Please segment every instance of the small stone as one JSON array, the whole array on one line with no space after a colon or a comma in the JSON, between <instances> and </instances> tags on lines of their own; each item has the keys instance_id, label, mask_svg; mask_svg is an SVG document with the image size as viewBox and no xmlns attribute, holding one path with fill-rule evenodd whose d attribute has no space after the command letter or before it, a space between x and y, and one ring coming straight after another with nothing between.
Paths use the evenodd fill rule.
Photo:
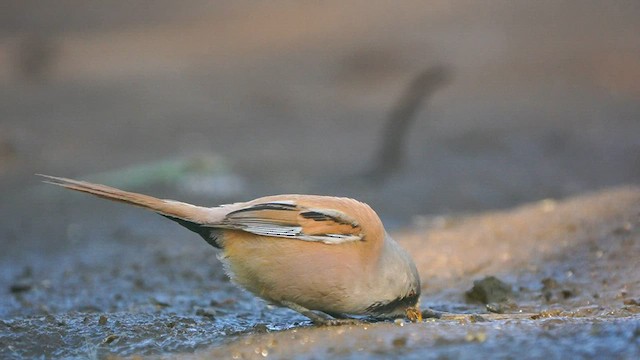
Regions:
<instances>
[{"instance_id":1,"label":"small stone","mask_svg":"<svg viewBox=\"0 0 640 360\"><path fill-rule=\"evenodd\" d=\"M111 334L110 334L101 342L104 344L109 344L116 340L118 337L117 335Z\"/></svg>"},{"instance_id":2,"label":"small stone","mask_svg":"<svg viewBox=\"0 0 640 360\"><path fill-rule=\"evenodd\" d=\"M101 315L99 318L98 324L101 325L106 325L108 321L108 319L105 315Z\"/></svg>"},{"instance_id":3,"label":"small stone","mask_svg":"<svg viewBox=\"0 0 640 360\"><path fill-rule=\"evenodd\" d=\"M392 340L392 345L396 348L402 348L406 346L408 341L406 337L402 336L403 337L397 337Z\"/></svg>"},{"instance_id":4,"label":"small stone","mask_svg":"<svg viewBox=\"0 0 640 360\"><path fill-rule=\"evenodd\" d=\"M253 326L253 331L257 333L265 333L269 332L269 329L266 324L262 323L258 323Z\"/></svg>"},{"instance_id":5,"label":"small stone","mask_svg":"<svg viewBox=\"0 0 640 360\"><path fill-rule=\"evenodd\" d=\"M502 305L501 303L488 303L490 304L486 304L485 307L488 311L494 313L501 314L505 313L505 309Z\"/></svg>"},{"instance_id":6,"label":"small stone","mask_svg":"<svg viewBox=\"0 0 640 360\"><path fill-rule=\"evenodd\" d=\"M214 319L215 319L216 314L214 309L206 308L200 308L196 310L195 314L198 316L206 317L213 320Z\"/></svg>"},{"instance_id":7,"label":"small stone","mask_svg":"<svg viewBox=\"0 0 640 360\"><path fill-rule=\"evenodd\" d=\"M442 313L431 309L426 309L422 311L422 315L423 319L428 319L430 318L439 319L442 317Z\"/></svg>"},{"instance_id":8,"label":"small stone","mask_svg":"<svg viewBox=\"0 0 640 360\"><path fill-rule=\"evenodd\" d=\"M625 299L623 302L624 305L640 306L640 300L632 299Z\"/></svg>"},{"instance_id":9,"label":"small stone","mask_svg":"<svg viewBox=\"0 0 640 360\"><path fill-rule=\"evenodd\" d=\"M26 281L19 280L10 286L10 292L15 294L19 293L26 292L32 289L33 286L30 282Z\"/></svg>"},{"instance_id":10,"label":"small stone","mask_svg":"<svg viewBox=\"0 0 640 360\"><path fill-rule=\"evenodd\" d=\"M159 308L163 308L171 306L168 302L162 301L156 298L152 297L150 300L155 306Z\"/></svg>"},{"instance_id":11,"label":"small stone","mask_svg":"<svg viewBox=\"0 0 640 360\"><path fill-rule=\"evenodd\" d=\"M487 322L490 321L480 315L474 314L472 314L469 318L470 322L474 323L481 322Z\"/></svg>"},{"instance_id":12,"label":"small stone","mask_svg":"<svg viewBox=\"0 0 640 360\"><path fill-rule=\"evenodd\" d=\"M575 294L573 290L568 289L564 289L561 291L561 295L562 295L564 299L567 299L575 296Z\"/></svg>"},{"instance_id":13,"label":"small stone","mask_svg":"<svg viewBox=\"0 0 640 360\"><path fill-rule=\"evenodd\" d=\"M512 296L512 291L511 286L493 276L488 276L481 280L476 280L472 289L466 292L467 299L471 301L476 301L484 304L504 302L509 300Z\"/></svg>"},{"instance_id":14,"label":"small stone","mask_svg":"<svg viewBox=\"0 0 640 360\"><path fill-rule=\"evenodd\" d=\"M541 281L544 290L555 289L559 287L559 284L555 279L551 278L545 278L541 280Z\"/></svg>"}]
</instances>

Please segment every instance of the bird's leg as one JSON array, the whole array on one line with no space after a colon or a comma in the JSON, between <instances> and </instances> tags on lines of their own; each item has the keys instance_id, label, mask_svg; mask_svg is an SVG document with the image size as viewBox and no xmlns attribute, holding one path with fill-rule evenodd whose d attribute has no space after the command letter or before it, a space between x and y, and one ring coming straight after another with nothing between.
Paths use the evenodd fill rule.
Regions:
<instances>
[{"instance_id":1,"label":"bird's leg","mask_svg":"<svg viewBox=\"0 0 640 360\"><path fill-rule=\"evenodd\" d=\"M327 314L336 319L352 319L352 318L344 314L332 312L325 312L323 313Z\"/></svg>"},{"instance_id":2,"label":"bird's leg","mask_svg":"<svg viewBox=\"0 0 640 360\"><path fill-rule=\"evenodd\" d=\"M284 306L285 306L309 318L315 325L324 326L352 325L362 323L359 320L350 318L330 318L327 314L319 312L315 312L302 306L292 302L286 301L279 302Z\"/></svg>"}]
</instances>

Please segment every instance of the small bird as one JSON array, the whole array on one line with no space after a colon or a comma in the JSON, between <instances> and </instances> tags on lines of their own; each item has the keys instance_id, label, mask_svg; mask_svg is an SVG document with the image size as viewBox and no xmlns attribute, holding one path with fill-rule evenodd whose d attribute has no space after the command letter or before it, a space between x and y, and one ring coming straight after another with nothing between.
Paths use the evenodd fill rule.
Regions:
<instances>
[{"instance_id":1,"label":"small bird","mask_svg":"<svg viewBox=\"0 0 640 360\"><path fill-rule=\"evenodd\" d=\"M211 207L206 207L129 192L103 185L41 174L45 182L151 210L175 222L200 235L207 243L220 250L218 257L223 263L226 272L233 282L268 302L297 311L318 325L336 325L358 323L351 315L382 319L406 317L411 321L421 321L422 317L418 304L421 289L419 275L411 257L385 230L379 217L368 205L349 198L311 195L279 195L262 197L251 201Z\"/></svg>"}]
</instances>

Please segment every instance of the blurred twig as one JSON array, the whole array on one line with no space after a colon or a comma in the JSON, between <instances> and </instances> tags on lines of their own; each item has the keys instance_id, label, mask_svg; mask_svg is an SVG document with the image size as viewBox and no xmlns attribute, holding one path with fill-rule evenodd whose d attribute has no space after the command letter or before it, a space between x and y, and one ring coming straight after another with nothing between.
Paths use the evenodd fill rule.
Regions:
<instances>
[{"instance_id":1,"label":"blurred twig","mask_svg":"<svg viewBox=\"0 0 640 360\"><path fill-rule=\"evenodd\" d=\"M364 174L373 181L381 181L385 179L401 166L404 155L406 138L410 127L421 104L432 94L449 82L451 71L447 66L439 65L427 69L418 74L410 83L390 113L382 134L381 144L377 151L372 168Z\"/></svg>"}]
</instances>

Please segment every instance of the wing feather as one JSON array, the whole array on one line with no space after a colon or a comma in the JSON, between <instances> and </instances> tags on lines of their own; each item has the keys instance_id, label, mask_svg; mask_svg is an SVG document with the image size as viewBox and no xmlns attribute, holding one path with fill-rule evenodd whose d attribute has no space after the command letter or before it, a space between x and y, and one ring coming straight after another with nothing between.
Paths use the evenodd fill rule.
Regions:
<instances>
[{"instance_id":1,"label":"wing feather","mask_svg":"<svg viewBox=\"0 0 640 360\"><path fill-rule=\"evenodd\" d=\"M254 204L229 212L221 223L212 226L240 230L258 235L275 237L292 238L307 241L320 242L328 244L338 244L353 241L359 241L363 239L362 229L357 221L343 212L333 209L309 208L299 205L292 201L285 201L281 202L271 202Z\"/></svg>"}]
</instances>

